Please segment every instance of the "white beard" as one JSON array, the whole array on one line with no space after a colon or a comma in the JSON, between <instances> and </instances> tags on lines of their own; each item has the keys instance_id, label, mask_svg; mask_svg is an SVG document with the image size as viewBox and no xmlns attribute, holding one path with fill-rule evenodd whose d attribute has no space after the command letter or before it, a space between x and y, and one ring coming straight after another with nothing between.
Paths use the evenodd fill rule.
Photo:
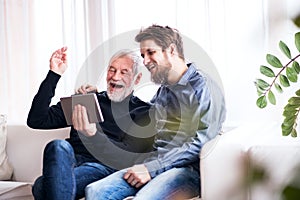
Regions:
<instances>
[{"instance_id":1,"label":"white beard","mask_svg":"<svg viewBox=\"0 0 300 200\"><path fill-rule=\"evenodd\" d=\"M134 81L132 81L132 84L127 88L125 87L121 90L123 91L119 91L115 92L117 91L110 93L111 92L107 92L109 99L114 102L120 102L124 100L131 92L133 89L134 85ZM109 90L110 89L106 90L109 91Z\"/></svg>"}]
</instances>

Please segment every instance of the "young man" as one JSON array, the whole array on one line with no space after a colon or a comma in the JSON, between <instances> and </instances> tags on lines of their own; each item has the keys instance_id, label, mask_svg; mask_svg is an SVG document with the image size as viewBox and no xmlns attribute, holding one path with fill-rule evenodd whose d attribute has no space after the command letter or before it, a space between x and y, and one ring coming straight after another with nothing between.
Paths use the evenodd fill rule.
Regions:
<instances>
[{"instance_id":1,"label":"young man","mask_svg":"<svg viewBox=\"0 0 300 200\"><path fill-rule=\"evenodd\" d=\"M97 123L89 123L85 107L77 104L74 108L72 118L73 126L71 126L70 137L65 140L55 140L50 142L46 147L44 151L43 168L42 176L35 181L32 192L36 200L42 200L69 200L78 199L84 197L84 192L85 186L92 182L103 178L123 167L129 167L135 162L131 152L146 152L152 148L152 138L143 135L139 138L127 133L131 132L143 132L138 129L149 126L150 118L148 113L150 106L133 95L133 87L138 84L142 75L139 71L139 66L141 62L140 56L129 50L121 50L112 57L109 63L107 73L107 91L96 93L102 112L104 118L104 122ZM56 86L61 76L67 68L67 48L64 47L54 52L50 59L50 69L45 79L41 84L39 89L33 100L27 121L29 127L37 129L50 129L67 127L67 124L60 101L55 105L50 106L51 99L54 95ZM132 159L126 163L119 166L120 160L124 155ZM84 86L78 89L78 92L83 93L90 92L88 86ZM136 129L130 128L133 123Z\"/></svg>"},{"instance_id":2,"label":"young man","mask_svg":"<svg viewBox=\"0 0 300 200\"><path fill-rule=\"evenodd\" d=\"M150 72L152 80L156 83L161 85L151 102L155 108L156 126L157 135L154 142L155 153L144 160L143 164L135 165L131 168L122 170L113 174L86 187L86 199L122 199L129 196L135 196L134 199L146 200L163 199L185 199L194 197L200 195L199 157L199 153L203 144L213 138L220 133L225 116L225 104L223 94L218 86L207 76L198 71L194 63L186 63L183 51L182 39L178 31L166 26L153 25L141 31L134 39L140 43L140 50L141 54L144 59L144 64Z\"/></svg>"}]
</instances>

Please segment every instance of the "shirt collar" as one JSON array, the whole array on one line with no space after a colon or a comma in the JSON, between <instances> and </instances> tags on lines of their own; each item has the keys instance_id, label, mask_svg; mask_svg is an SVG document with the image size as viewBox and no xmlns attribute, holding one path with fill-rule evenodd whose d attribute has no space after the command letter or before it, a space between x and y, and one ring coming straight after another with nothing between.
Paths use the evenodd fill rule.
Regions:
<instances>
[{"instance_id":1,"label":"shirt collar","mask_svg":"<svg viewBox=\"0 0 300 200\"><path fill-rule=\"evenodd\" d=\"M189 63L187 64L188 68L187 70L180 79L177 84L180 85L184 85L188 84L189 80L190 80L190 76L196 72L197 72L196 67L194 63Z\"/></svg>"}]
</instances>

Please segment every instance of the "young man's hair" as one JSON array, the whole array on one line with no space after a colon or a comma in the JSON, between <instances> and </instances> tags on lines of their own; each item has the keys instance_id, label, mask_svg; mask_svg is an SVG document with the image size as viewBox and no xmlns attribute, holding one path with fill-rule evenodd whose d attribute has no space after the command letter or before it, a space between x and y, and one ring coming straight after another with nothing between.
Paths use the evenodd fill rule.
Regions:
<instances>
[{"instance_id":1,"label":"young man's hair","mask_svg":"<svg viewBox=\"0 0 300 200\"><path fill-rule=\"evenodd\" d=\"M130 49L122 49L115 53L111 58L109 62L109 66L116 60L119 58L128 57L133 61L132 72L133 70L134 75L138 74L140 71L140 66L142 66L142 59L138 52L135 51Z\"/></svg>"},{"instance_id":2,"label":"young man's hair","mask_svg":"<svg viewBox=\"0 0 300 200\"><path fill-rule=\"evenodd\" d=\"M179 57L184 60L183 44L182 39L182 38L177 30L168 26L152 25L145 29L141 29L139 33L135 36L135 41L140 43L141 42L147 40L153 40L157 45L161 47L163 51L169 47L172 43L176 45L177 50L178 54Z\"/></svg>"}]
</instances>

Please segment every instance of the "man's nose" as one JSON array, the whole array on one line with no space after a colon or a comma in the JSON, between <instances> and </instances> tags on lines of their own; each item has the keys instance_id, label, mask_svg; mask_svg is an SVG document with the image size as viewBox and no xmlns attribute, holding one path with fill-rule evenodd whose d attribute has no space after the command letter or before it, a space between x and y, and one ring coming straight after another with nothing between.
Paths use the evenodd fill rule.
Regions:
<instances>
[{"instance_id":1,"label":"man's nose","mask_svg":"<svg viewBox=\"0 0 300 200\"><path fill-rule=\"evenodd\" d=\"M122 76L120 71L116 71L112 77L114 80L121 80L121 78Z\"/></svg>"},{"instance_id":2,"label":"man's nose","mask_svg":"<svg viewBox=\"0 0 300 200\"><path fill-rule=\"evenodd\" d=\"M148 55L144 55L143 65L144 64L146 66L150 63L150 59Z\"/></svg>"}]
</instances>

